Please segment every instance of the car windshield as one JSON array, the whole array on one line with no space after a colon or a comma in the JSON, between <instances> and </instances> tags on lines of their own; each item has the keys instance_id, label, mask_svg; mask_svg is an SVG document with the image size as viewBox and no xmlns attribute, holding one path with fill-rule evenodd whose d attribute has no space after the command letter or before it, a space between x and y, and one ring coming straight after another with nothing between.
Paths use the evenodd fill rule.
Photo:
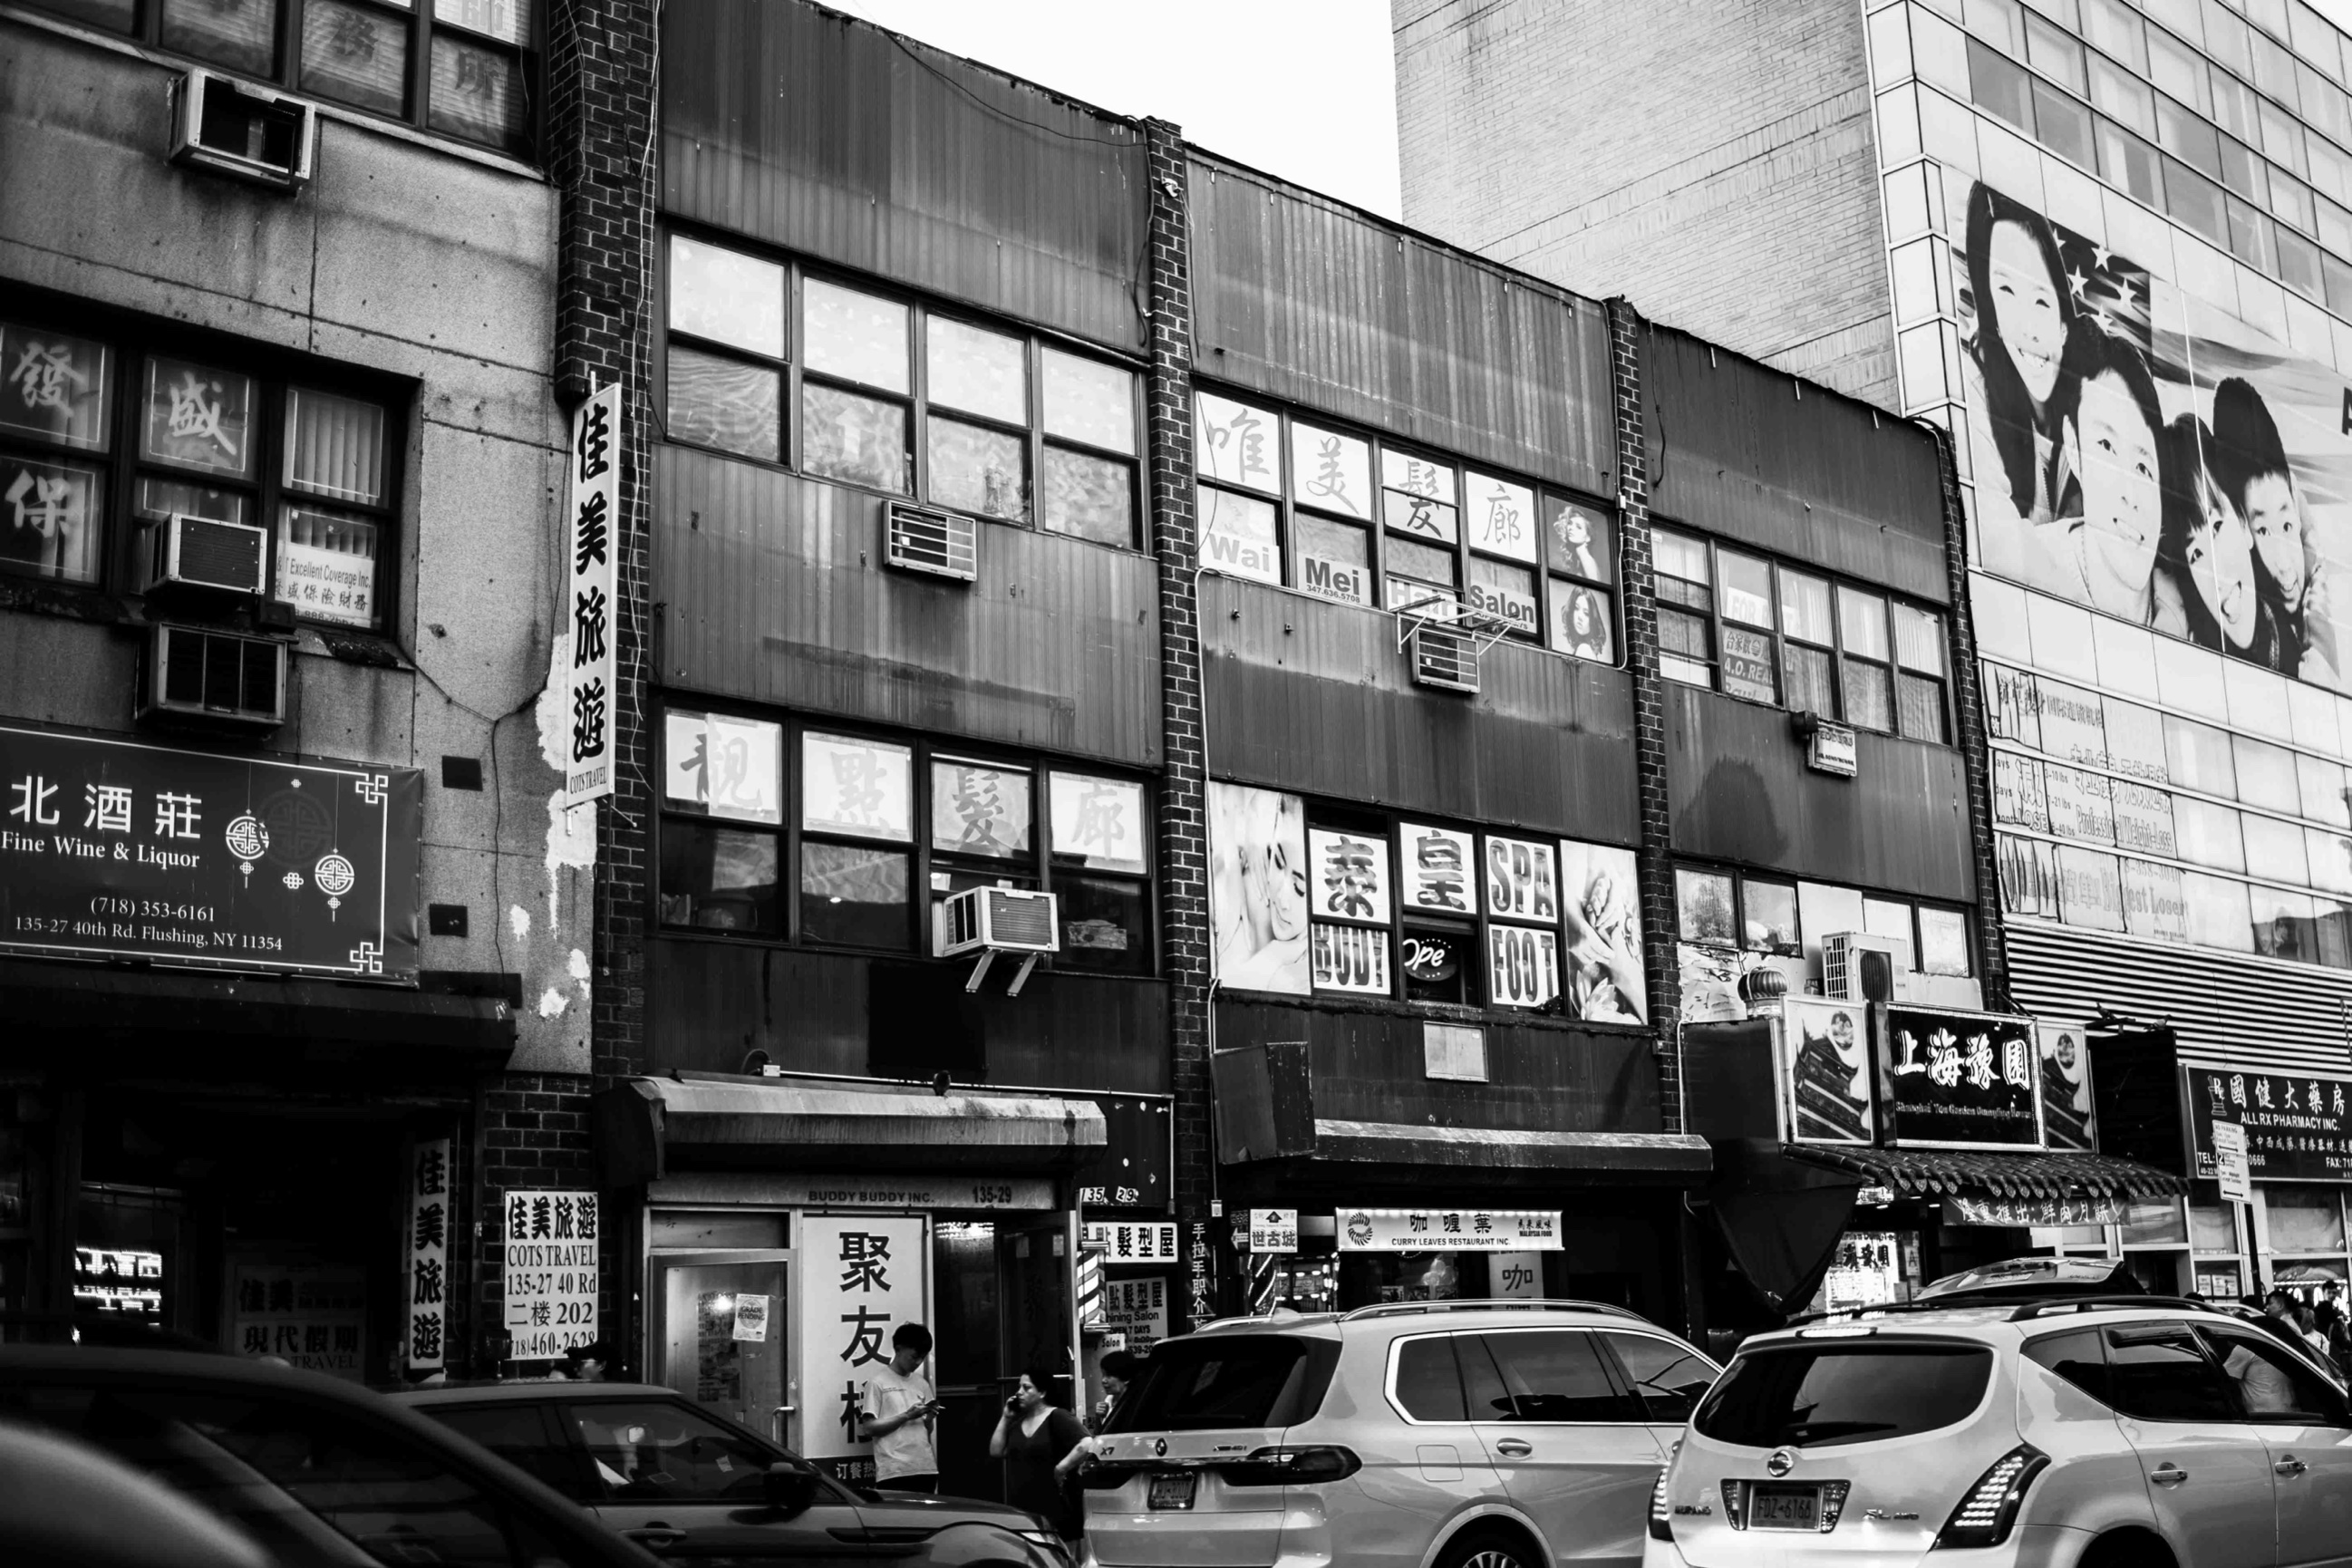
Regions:
<instances>
[{"instance_id":1,"label":"car windshield","mask_svg":"<svg viewBox=\"0 0 2352 1568\"><path fill-rule=\"evenodd\" d=\"M683 1404L649 1400L579 1402L568 1407L567 1418L576 1428L589 1455L597 1489L607 1500L756 1500L762 1496L764 1471L782 1456Z\"/></svg>"},{"instance_id":2,"label":"car windshield","mask_svg":"<svg viewBox=\"0 0 2352 1568\"><path fill-rule=\"evenodd\" d=\"M1318 1406L1338 1357L1335 1342L1291 1335L1220 1333L1162 1342L1152 1350L1135 1386L1113 1414L1107 1428L1110 1432L1174 1431L1283 1426L1308 1418Z\"/></svg>"},{"instance_id":3,"label":"car windshield","mask_svg":"<svg viewBox=\"0 0 2352 1568\"><path fill-rule=\"evenodd\" d=\"M1793 1345L1768 1347L1739 1355L1699 1405L1693 1426L1701 1436L1729 1444L1760 1447L1819 1447L1916 1435L1956 1425L1972 1412L1984 1395L1992 1368L1992 1353L1983 1346L1956 1343Z\"/></svg>"}]
</instances>

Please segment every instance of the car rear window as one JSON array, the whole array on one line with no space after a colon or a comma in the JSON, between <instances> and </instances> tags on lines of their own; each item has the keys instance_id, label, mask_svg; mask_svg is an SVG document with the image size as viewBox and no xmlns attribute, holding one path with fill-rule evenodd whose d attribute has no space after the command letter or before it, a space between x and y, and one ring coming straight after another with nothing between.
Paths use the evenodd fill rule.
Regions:
<instances>
[{"instance_id":1,"label":"car rear window","mask_svg":"<svg viewBox=\"0 0 2352 1568\"><path fill-rule=\"evenodd\" d=\"M1954 1426L1972 1413L1985 1394L1992 1369L1992 1354L1982 1346L1956 1343L1780 1345L1739 1355L1700 1405L1693 1422L1697 1433L1717 1441L1748 1447L1821 1447L1915 1435Z\"/></svg>"},{"instance_id":2,"label":"car rear window","mask_svg":"<svg viewBox=\"0 0 2352 1568\"><path fill-rule=\"evenodd\" d=\"M1106 1430L1116 1432L1197 1430L1286 1426L1311 1417L1318 1407L1339 1355L1337 1342L1293 1335L1220 1333L1162 1342L1153 1348L1136 1385L1113 1414Z\"/></svg>"}]
</instances>

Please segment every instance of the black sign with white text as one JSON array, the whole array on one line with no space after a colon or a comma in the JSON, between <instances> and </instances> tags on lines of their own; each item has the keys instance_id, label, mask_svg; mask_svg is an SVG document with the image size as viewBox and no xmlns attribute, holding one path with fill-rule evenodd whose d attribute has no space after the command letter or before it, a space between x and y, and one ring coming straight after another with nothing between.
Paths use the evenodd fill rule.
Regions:
<instances>
[{"instance_id":1,"label":"black sign with white text","mask_svg":"<svg viewBox=\"0 0 2352 1568\"><path fill-rule=\"evenodd\" d=\"M1881 1028L1881 1069L1893 1142L1898 1146L2037 1150L2042 1143L2038 1062L2032 1020L2027 1017L1888 1005L1875 1007Z\"/></svg>"},{"instance_id":2,"label":"black sign with white text","mask_svg":"<svg viewBox=\"0 0 2352 1568\"><path fill-rule=\"evenodd\" d=\"M0 951L83 958L139 957L173 965L415 982L418 962L416 874L422 809L421 775L416 770L193 752L127 740L0 726Z\"/></svg>"},{"instance_id":3,"label":"black sign with white text","mask_svg":"<svg viewBox=\"0 0 2352 1568\"><path fill-rule=\"evenodd\" d=\"M2215 1121L2241 1123L2244 1128L2249 1174L2255 1181L2352 1181L2352 1116L2347 1116L2347 1097L2352 1095L2352 1080L2338 1078L2184 1068L2183 1099L2198 1180L2214 1179L2213 1127Z\"/></svg>"}]
</instances>

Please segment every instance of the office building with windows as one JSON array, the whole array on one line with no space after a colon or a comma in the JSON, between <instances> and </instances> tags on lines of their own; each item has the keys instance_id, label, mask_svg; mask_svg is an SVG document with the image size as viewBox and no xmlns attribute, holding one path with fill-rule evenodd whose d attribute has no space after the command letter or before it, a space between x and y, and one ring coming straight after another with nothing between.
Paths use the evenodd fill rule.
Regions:
<instances>
[{"instance_id":1,"label":"office building with windows","mask_svg":"<svg viewBox=\"0 0 2352 1568\"><path fill-rule=\"evenodd\" d=\"M1945 431L1969 521L1967 569L1992 772L1993 837L2014 1007L2082 1030L2061 1077L2117 1148L2199 1180L2191 1198L2007 1216L2011 1242L2123 1258L2158 1287L2230 1292L2344 1277L2345 1099L2352 1071L2352 842L2345 767L2352 744L2337 587L2352 557L2344 476L2352 461L2352 43L2300 0L1936 0L1923 4L1807 4L1732 14L1672 5L1474 6L1402 0L1393 7L1408 219L1542 274L1619 276L1644 310L1828 380ZM2213 1121L2246 1126L2255 1200L2236 1215L2211 1184ZM1564 111L1543 87L1606 68L1616 88L1605 114ZM1675 260L1636 276L1643 247L1670 236ZM1641 50L1674 52L1675 69L1638 69Z\"/></svg>"},{"instance_id":2,"label":"office building with windows","mask_svg":"<svg viewBox=\"0 0 2352 1568\"><path fill-rule=\"evenodd\" d=\"M61 0L0 10L0 1336L151 1328L360 1380L496 1371L512 1347L478 1215L509 1192L585 1188L593 829L575 837L548 806L559 780L537 699L551 668L553 501L565 470L551 375L559 195L539 156L561 128L542 112L539 7L529 5L378 5L327 0Z\"/></svg>"}]
</instances>

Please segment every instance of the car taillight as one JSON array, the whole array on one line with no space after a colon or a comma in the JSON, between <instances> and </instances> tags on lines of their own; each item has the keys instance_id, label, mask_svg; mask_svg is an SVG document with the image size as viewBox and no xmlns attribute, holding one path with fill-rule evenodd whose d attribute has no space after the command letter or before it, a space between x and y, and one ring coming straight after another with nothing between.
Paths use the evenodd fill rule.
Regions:
<instances>
[{"instance_id":1,"label":"car taillight","mask_svg":"<svg viewBox=\"0 0 2352 1568\"><path fill-rule=\"evenodd\" d=\"M1360 1468L1360 1460L1352 1451L1334 1445L1288 1447L1265 1447L1255 1450L1242 1459L1218 1467L1225 1484L1237 1487L1275 1486L1337 1481L1353 1474Z\"/></svg>"},{"instance_id":2,"label":"car taillight","mask_svg":"<svg viewBox=\"0 0 2352 1568\"><path fill-rule=\"evenodd\" d=\"M1667 1469L1661 1468L1651 1496L1647 1529L1649 1539L1664 1542L1673 1541L1667 1497Z\"/></svg>"},{"instance_id":3,"label":"car taillight","mask_svg":"<svg viewBox=\"0 0 2352 1568\"><path fill-rule=\"evenodd\" d=\"M2050 1463L2048 1456L2029 1445L2021 1444L1999 1458L1969 1489L1933 1542L1933 1548L1976 1548L2000 1545L2008 1538L2032 1479Z\"/></svg>"},{"instance_id":4,"label":"car taillight","mask_svg":"<svg viewBox=\"0 0 2352 1568\"><path fill-rule=\"evenodd\" d=\"M1748 1499L1748 1482L1738 1479L1726 1479L1721 1484L1721 1492L1727 1519L1733 1529L1743 1531L1748 1528L1747 1506Z\"/></svg>"}]
</instances>

